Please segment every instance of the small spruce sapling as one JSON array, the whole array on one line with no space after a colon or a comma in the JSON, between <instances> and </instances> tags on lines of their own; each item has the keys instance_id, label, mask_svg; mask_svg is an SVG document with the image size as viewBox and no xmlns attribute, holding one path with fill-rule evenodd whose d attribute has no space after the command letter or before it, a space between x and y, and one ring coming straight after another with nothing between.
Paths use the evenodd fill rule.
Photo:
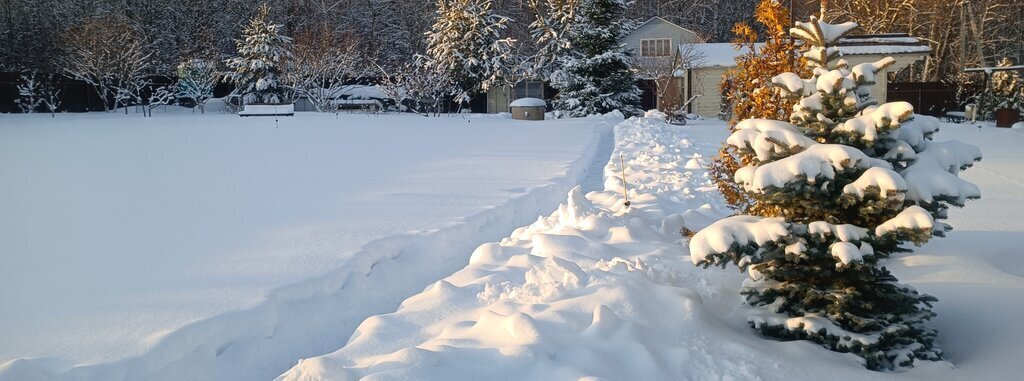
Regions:
<instances>
[{"instance_id":1,"label":"small spruce sapling","mask_svg":"<svg viewBox=\"0 0 1024 381\"><path fill-rule=\"evenodd\" d=\"M43 86L36 72L35 72L20 75L20 82L16 86L18 96L14 102L22 113L34 113L43 102L43 99L40 94Z\"/></svg>"}]
</instances>

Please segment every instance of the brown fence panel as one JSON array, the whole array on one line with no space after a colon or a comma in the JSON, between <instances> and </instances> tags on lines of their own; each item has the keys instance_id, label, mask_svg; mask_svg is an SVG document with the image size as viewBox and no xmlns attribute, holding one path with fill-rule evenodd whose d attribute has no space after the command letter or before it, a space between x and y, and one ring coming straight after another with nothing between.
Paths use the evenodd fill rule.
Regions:
<instances>
[{"instance_id":1,"label":"brown fence panel","mask_svg":"<svg viewBox=\"0 0 1024 381\"><path fill-rule=\"evenodd\" d=\"M887 98L888 102L899 101L906 101L913 105L916 113L925 115L942 116L946 111L963 109L955 100L955 88L948 84L941 82L889 82L887 89Z\"/></svg>"}]
</instances>

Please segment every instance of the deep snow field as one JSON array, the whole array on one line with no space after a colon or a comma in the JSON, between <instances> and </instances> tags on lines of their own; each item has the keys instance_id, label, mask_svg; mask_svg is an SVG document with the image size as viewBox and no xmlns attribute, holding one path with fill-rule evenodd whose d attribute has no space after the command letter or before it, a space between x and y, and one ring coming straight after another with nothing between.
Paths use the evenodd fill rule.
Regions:
<instances>
[{"instance_id":1,"label":"deep snow field","mask_svg":"<svg viewBox=\"0 0 1024 381\"><path fill-rule=\"evenodd\" d=\"M481 379L630 380L778 380L801 379L989 380L1018 379L1024 372L1024 220L1024 130L945 124L935 140L958 139L981 147L985 159L961 175L981 187L982 198L950 213L954 232L887 263L904 282L937 297L935 326L949 362L918 362L916 369L898 374L865 371L856 356L831 352L807 342L779 342L764 339L748 327L738 291L743 277L734 267L701 269L692 265L679 228L697 230L728 214L703 169L727 134L724 122L707 119L676 127L645 117L616 125L613 148L608 134L613 118L524 123L481 116L464 118L301 114L274 127L271 119L246 120L231 116L158 115L153 120L91 113L68 120L0 115L0 359L54 356L73 360L16 360L0 366L0 380L249 380L253 379L306 380L477 380ZM631 207L624 206L621 174L624 170Z\"/></svg>"},{"instance_id":2,"label":"deep snow field","mask_svg":"<svg viewBox=\"0 0 1024 381\"><path fill-rule=\"evenodd\" d=\"M600 188L600 167L588 169L600 148L603 163L611 146L611 126L618 122L601 118L533 123L483 116L427 118L413 115L319 114L302 112L291 118L246 118L218 113L160 112L153 118L122 114L0 115L0 365L0 379L44 378L49 373L89 379L271 379L301 358L335 350L365 317L394 310L402 299L463 266L474 246L493 240L553 209L573 185L588 181Z\"/></svg>"},{"instance_id":3,"label":"deep snow field","mask_svg":"<svg viewBox=\"0 0 1024 381\"><path fill-rule=\"evenodd\" d=\"M575 189L555 212L497 242L477 247L466 267L403 302L398 311L364 320L345 346L332 354L303 360L281 377L280 381L445 379L694 380L890 379L955 380L1010 380L1024 375L1024 324L1024 269L1020 254L1024 245L1024 224L1018 220L1024 211L1024 176L1019 148L1024 142L1024 131L944 125L936 140L960 139L981 146L987 158L964 176L982 187L983 199L953 213L950 221L960 231L921 248L917 254L889 261L904 281L939 297L937 327L950 362L918 362L915 369L902 373L878 373L865 370L856 356L831 352L807 342L779 342L764 339L748 327L738 291L742 277L735 268L702 270L693 266L677 231L683 226L696 231L726 213L701 168L726 136L722 122L704 120L683 128L649 120L632 120L616 126L616 149L605 170L606 190L585 194ZM624 208L618 155L622 153L632 207Z\"/></svg>"}]
</instances>

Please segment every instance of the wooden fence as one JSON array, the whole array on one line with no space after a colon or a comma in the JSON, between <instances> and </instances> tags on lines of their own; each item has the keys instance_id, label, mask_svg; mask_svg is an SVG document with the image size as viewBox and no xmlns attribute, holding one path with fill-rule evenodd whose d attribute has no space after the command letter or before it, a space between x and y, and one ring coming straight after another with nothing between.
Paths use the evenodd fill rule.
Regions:
<instances>
[{"instance_id":1,"label":"wooden fence","mask_svg":"<svg viewBox=\"0 0 1024 381\"><path fill-rule=\"evenodd\" d=\"M887 101L905 101L912 104L916 113L926 115L941 116L947 111L962 110L962 105L957 104L955 97L956 91L955 86L941 82L889 82L887 90Z\"/></svg>"}]
</instances>

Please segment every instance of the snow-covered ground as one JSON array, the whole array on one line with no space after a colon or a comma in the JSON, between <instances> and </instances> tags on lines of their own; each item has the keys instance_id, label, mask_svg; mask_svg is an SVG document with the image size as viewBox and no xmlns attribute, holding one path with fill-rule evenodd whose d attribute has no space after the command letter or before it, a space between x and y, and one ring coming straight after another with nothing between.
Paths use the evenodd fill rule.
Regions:
<instances>
[{"instance_id":1,"label":"snow-covered ground","mask_svg":"<svg viewBox=\"0 0 1024 381\"><path fill-rule=\"evenodd\" d=\"M726 213L701 167L727 134L721 121L701 121L682 128L642 118L616 126L616 150L605 169L605 191L586 193L574 189L557 211L499 241L477 247L467 266L403 302L395 312L367 318L343 347L331 354L303 360L278 379L284 381L342 380L471 379L747 380L830 379L1017 379L1024 371L1020 357L1024 351L1024 269L1021 255L1024 245L1024 176L1019 148L1024 144L1023 131L946 124L937 139L959 139L982 147L986 159L963 176L981 187L984 198L952 213L949 222L958 230L919 249L914 255L894 258L888 263L904 281L938 297L936 328L949 362L918 362L915 369L902 373L878 373L865 370L856 356L831 352L809 342L778 342L764 339L748 327L738 291L743 276L734 269L700 269L693 266L678 232L683 226L696 231ZM624 208L618 154L622 154L632 207Z\"/></svg>"},{"instance_id":2,"label":"snow-covered ground","mask_svg":"<svg viewBox=\"0 0 1024 381\"><path fill-rule=\"evenodd\" d=\"M983 198L968 203L964 208L951 210L948 222L955 228L944 238L936 238L912 255L892 260L890 267L903 283L914 285L920 291L934 295L939 299L934 311L938 314L932 324L939 332L938 342L957 369L935 377L970 380L1019 379L1024 373L1024 300L1024 148L1024 129L993 128L991 123L980 129L970 124L943 124L942 130L936 134L938 140L956 139L979 146L984 154L982 161L961 174L963 178L979 186Z\"/></svg>"},{"instance_id":3,"label":"snow-covered ground","mask_svg":"<svg viewBox=\"0 0 1024 381\"><path fill-rule=\"evenodd\" d=\"M0 359L44 355L66 357L86 366L68 370L71 363L55 360L14 361L0 367L0 379L193 379L268 379L292 366L279 380L529 379L690 380L723 379L894 379L898 380L1015 379L1024 373L1024 326L1019 320L1024 314L1024 157L1024 131L945 124L937 140L957 139L980 146L986 158L962 175L982 188L982 199L950 213L955 231L887 264L903 281L939 298L933 323L949 362L922 362L904 374L865 371L856 356L831 352L811 343L767 341L748 327L738 292L743 276L736 269L694 268L678 230L697 230L728 213L702 169L727 135L724 123L708 119L677 127L649 119L628 120L615 128L614 154L598 143L611 118L534 123L492 119L299 115L274 128L271 120L240 121L232 116L192 117L169 115L144 121L91 114L78 125L2 116L0 134L0 211L0 320ZM588 165L605 163L603 185L585 173ZM624 207L621 154L632 206Z\"/></svg>"},{"instance_id":4,"label":"snow-covered ground","mask_svg":"<svg viewBox=\"0 0 1024 381\"><path fill-rule=\"evenodd\" d=\"M522 122L484 116L427 118L410 115L340 115L301 113L292 118L240 118L232 114L157 113L156 118L97 113L74 115L0 115L0 380L62 379L129 380L181 379L244 380L273 378L302 358L334 351L366 316L393 311L400 301L465 265L474 246L493 240L553 209L573 185L587 181L601 185L586 173L597 156L598 172L610 149L612 119Z\"/></svg>"}]
</instances>

